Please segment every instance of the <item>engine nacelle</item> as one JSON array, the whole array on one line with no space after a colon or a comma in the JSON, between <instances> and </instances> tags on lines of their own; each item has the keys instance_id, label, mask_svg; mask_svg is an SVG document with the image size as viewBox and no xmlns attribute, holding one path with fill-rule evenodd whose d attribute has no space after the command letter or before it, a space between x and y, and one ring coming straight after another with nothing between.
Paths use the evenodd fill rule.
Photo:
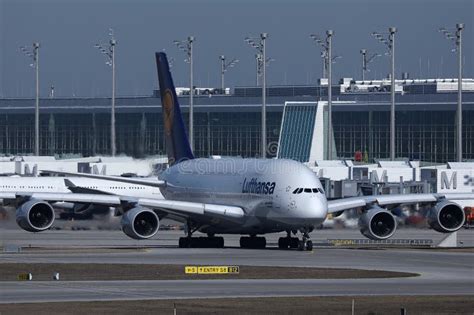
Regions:
<instances>
[{"instance_id":1,"label":"engine nacelle","mask_svg":"<svg viewBox=\"0 0 474 315\"><path fill-rule=\"evenodd\" d=\"M431 209L427 218L430 226L435 230L442 233L448 233L455 232L463 226L465 222L465 214L461 206L453 202L449 201L443 201L438 203Z\"/></svg>"},{"instance_id":2,"label":"engine nacelle","mask_svg":"<svg viewBox=\"0 0 474 315\"><path fill-rule=\"evenodd\" d=\"M30 200L19 207L16 212L16 221L19 226L23 229L30 232L38 232L43 231L50 228L54 221L55 217L55 213L53 207L48 203L44 201L38 200Z\"/></svg>"},{"instance_id":3,"label":"engine nacelle","mask_svg":"<svg viewBox=\"0 0 474 315\"><path fill-rule=\"evenodd\" d=\"M121 223L123 232L128 236L134 239L147 239L153 237L157 232L159 228L159 219L155 212L149 209L137 207L128 211L122 216Z\"/></svg>"},{"instance_id":4,"label":"engine nacelle","mask_svg":"<svg viewBox=\"0 0 474 315\"><path fill-rule=\"evenodd\" d=\"M382 240L387 239L393 235L397 227L396 219L394 217L390 212L385 209L375 206L371 208L360 217L358 222L361 233L368 238L374 240Z\"/></svg>"}]
</instances>

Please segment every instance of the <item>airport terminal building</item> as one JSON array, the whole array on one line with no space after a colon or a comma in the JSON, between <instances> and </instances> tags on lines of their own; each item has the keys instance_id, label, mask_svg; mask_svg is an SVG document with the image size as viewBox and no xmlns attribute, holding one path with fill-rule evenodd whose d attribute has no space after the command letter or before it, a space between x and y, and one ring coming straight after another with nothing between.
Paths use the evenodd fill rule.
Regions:
<instances>
[{"instance_id":1,"label":"airport terminal building","mask_svg":"<svg viewBox=\"0 0 474 315\"><path fill-rule=\"evenodd\" d=\"M457 79L419 80L396 80L396 157L439 163L455 160L455 115L457 104ZM304 162L327 158L327 85L323 82L317 86L270 86L267 90L267 157L287 157ZM333 85L333 105L334 157L348 159L362 156L367 161L389 157L390 82L386 80L370 81L356 81L343 78L337 85ZM217 155L255 157L261 154L261 87L237 87L228 95L203 94L194 96L195 155L202 157ZM110 154L110 98L40 98L40 155L75 154L86 156ZM117 153L138 157L165 154L160 95L155 91L150 97L116 97ZM0 155L19 154L31 154L34 150L34 99L0 99ZM474 79L463 79L463 160L474 160ZM181 95L179 99L186 125L188 120L189 96Z\"/></svg>"}]
</instances>

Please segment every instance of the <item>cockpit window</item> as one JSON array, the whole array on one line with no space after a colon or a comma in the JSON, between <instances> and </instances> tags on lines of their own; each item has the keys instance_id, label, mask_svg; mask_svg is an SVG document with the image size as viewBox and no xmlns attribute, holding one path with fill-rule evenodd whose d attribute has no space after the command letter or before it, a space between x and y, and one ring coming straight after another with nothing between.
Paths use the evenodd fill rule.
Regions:
<instances>
[{"instance_id":1,"label":"cockpit window","mask_svg":"<svg viewBox=\"0 0 474 315\"><path fill-rule=\"evenodd\" d=\"M306 193L320 193L324 194L324 190L323 192L322 188L297 188L291 193L295 194L299 194L303 192L304 191Z\"/></svg>"}]
</instances>

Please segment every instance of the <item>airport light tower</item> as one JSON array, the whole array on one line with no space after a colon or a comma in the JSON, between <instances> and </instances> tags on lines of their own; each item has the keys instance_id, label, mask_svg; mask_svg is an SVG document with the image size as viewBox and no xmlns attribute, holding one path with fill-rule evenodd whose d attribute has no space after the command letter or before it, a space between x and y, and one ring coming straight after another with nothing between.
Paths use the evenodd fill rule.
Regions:
<instances>
[{"instance_id":1,"label":"airport light tower","mask_svg":"<svg viewBox=\"0 0 474 315\"><path fill-rule=\"evenodd\" d=\"M115 76L115 47L117 43L114 36L114 31L110 27L109 32L110 38L108 44L101 44L99 43L94 45L106 58L105 64L111 67L112 71L112 85L111 108L111 139L110 137L111 145L111 155L113 158L116 154L116 141L115 104L115 87L116 83Z\"/></svg>"},{"instance_id":2,"label":"airport light tower","mask_svg":"<svg viewBox=\"0 0 474 315\"><path fill-rule=\"evenodd\" d=\"M262 77L263 63L263 58L261 54L259 53L258 52L255 56L256 62L256 86L259 86L260 84L260 77ZM269 66L271 62L275 61L275 59L273 58L267 57L266 60L265 64L267 68Z\"/></svg>"},{"instance_id":3,"label":"airport light tower","mask_svg":"<svg viewBox=\"0 0 474 315\"><path fill-rule=\"evenodd\" d=\"M30 66L35 68L35 91L36 89L35 96L35 147L34 152L35 156L39 156L39 52L40 44L36 41L32 46L32 50L25 46L20 47L20 51L24 53L27 57L32 58L33 62Z\"/></svg>"},{"instance_id":4,"label":"airport light tower","mask_svg":"<svg viewBox=\"0 0 474 315\"><path fill-rule=\"evenodd\" d=\"M326 30L326 39L324 40L314 33L309 36L324 49L321 55L324 61L323 68L323 73L325 65L327 70L328 88L328 145L328 152L327 156L328 160L333 160L333 143L332 110L332 64L336 58L341 58L338 56L332 57L332 37L335 33L331 30Z\"/></svg>"},{"instance_id":5,"label":"airport light tower","mask_svg":"<svg viewBox=\"0 0 474 315\"><path fill-rule=\"evenodd\" d=\"M388 50L388 53L391 57L391 97L390 120L390 159L391 161L395 160L395 34L397 30L395 27L389 27L387 37L383 33L373 32L372 35L383 44L387 46Z\"/></svg>"},{"instance_id":6,"label":"airport light tower","mask_svg":"<svg viewBox=\"0 0 474 315\"><path fill-rule=\"evenodd\" d=\"M221 88L222 94L225 94L225 82L224 84L225 76L225 72L230 68L234 67L239 61L240 60L236 59L235 58L228 62L226 62L226 59L224 55L222 55L220 56L221 64Z\"/></svg>"},{"instance_id":7,"label":"airport light tower","mask_svg":"<svg viewBox=\"0 0 474 315\"><path fill-rule=\"evenodd\" d=\"M262 112L261 117L262 121L261 126L262 124L261 135L262 139L261 148L261 157L266 158L267 145L266 144L266 67L267 63L266 52L266 39L269 35L266 33L261 33L260 38L252 37L246 37L245 40L251 47L257 50L257 68L257 79L258 77L259 67L261 63L262 75ZM260 57L260 63L258 62Z\"/></svg>"},{"instance_id":8,"label":"airport light tower","mask_svg":"<svg viewBox=\"0 0 474 315\"><path fill-rule=\"evenodd\" d=\"M366 72L370 72L370 69L368 69L368 64L369 64L375 60L376 58L381 56L381 54L375 53L368 57L368 53L367 49L361 49L360 52L362 56L362 81L366 80L365 79L365 74Z\"/></svg>"},{"instance_id":9,"label":"airport light tower","mask_svg":"<svg viewBox=\"0 0 474 315\"><path fill-rule=\"evenodd\" d=\"M455 33L444 28L440 28L439 31L444 34L447 39L455 42L455 48L451 51L458 53L458 98L456 116L456 125L457 129L456 136L456 143L457 161L462 163L462 31L464 28L464 23L457 23Z\"/></svg>"},{"instance_id":10,"label":"airport light tower","mask_svg":"<svg viewBox=\"0 0 474 315\"><path fill-rule=\"evenodd\" d=\"M194 131L194 124L193 101L194 94L193 71L193 44L195 39L193 36L189 36L186 40L176 40L173 42L177 47L177 48L185 53L187 57L184 61L190 64L190 84L189 97L190 95L189 102L189 136L190 146L193 151L194 149L194 135L193 137Z\"/></svg>"}]
</instances>

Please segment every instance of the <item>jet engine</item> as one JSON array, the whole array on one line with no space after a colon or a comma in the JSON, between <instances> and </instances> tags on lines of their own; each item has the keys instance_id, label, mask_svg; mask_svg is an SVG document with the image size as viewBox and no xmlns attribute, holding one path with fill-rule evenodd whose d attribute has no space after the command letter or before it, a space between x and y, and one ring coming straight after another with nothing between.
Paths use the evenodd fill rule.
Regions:
<instances>
[{"instance_id":1,"label":"jet engine","mask_svg":"<svg viewBox=\"0 0 474 315\"><path fill-rule=\"evenodd\" d=\"M134 239L145 239L153 237L157 232L159 228L159 219L155 212L149 209L137 207L128 211L122 216L121 223L123 232L128 236Z\"/></svg>"},{"instance_id":2,"label":"jet engine","mask_svg":"<svg viewBox=\"0 0 474 315\"><path fill-rule=\"evenodd\" d=\"M388 238L392 236L396 229L397 225L396 221L394 217L390 212L385 209L375 206L371 208L360 217L358 222L361 233L368 238L374 240L383 240Z\"/></svg>"},{"instance_id":3,"label":"jet engine","mask_svg":"<svg viewBox=\"0 0 474 315\"><path fill-rule=\"evenodd\" d=\"M464 224L465 220L465 214L461 206L453 202L447 201L443 201L438 203L431 209L427 218L430 226L435 230L442 233L447 233L454 232L461 228Z\"/></svg>"},{"instance_id":4,"label":"jet engine","mask_svg":"<svg viewBox=\"0 0 474 315\"><path fill-rule=\"evenodd\" d=\"M38 232L43 231L51 227L55 219L55 215L53 207L48 203L44 201L38 200L30 200L19 207L16 212L16 220L18 225L25 230L31 232Z\"/></svg>"}]
</instances>

